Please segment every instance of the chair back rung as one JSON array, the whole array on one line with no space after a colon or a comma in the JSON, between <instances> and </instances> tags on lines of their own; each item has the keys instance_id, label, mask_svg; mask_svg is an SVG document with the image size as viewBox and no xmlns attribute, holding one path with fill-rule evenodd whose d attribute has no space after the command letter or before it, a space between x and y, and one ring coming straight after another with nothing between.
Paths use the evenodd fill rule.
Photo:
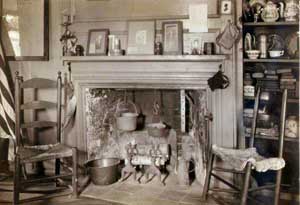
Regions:
<instances>
[{"instance_id":1,"label":"chair back rung","mask_svg":"<svg viewBox=\"0 0 300 205\"><path fill-rule=\"evenodd\" d=\"M48 109L55 108L57 107L57 103L46 101L30 101L32 102L28 102L21 105L21 110L31 109L31 110Z\"/></svg>"},{"instance_id":2,"label":"chair back rung","mask_svg":"<svg viewBox=\"0 0 300 205\"><path fill-rule=\"evenodd\" d=\"M57 86L57 81L52 80L48 79L40 78L34 78L29 80L28 80L21 83L20 82L20 87L23 88L35 88L39 89L44 88L56 88Z\"/></svg>"},{"instance_id":3,"label":"chair back rung","mask_svg":"<svg viewBox=\"0 0 300 205\"><path fill-rule=\"evenodd\" d=\"M52 121L32 121L34 122L30 122L21 124L21 128L42 128L53 127L57 126L57 123Z\"/></svg>"}]
</instances>

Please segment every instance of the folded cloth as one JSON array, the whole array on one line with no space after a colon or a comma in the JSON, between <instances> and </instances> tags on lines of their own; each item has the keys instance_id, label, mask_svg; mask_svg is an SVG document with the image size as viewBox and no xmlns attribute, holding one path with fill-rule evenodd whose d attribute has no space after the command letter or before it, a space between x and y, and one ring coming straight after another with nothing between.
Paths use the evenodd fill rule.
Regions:
<instances>
[{"instance_id":1,"label":"folded cloth","mask_svg":"<svg viewBox=\"0 0 300 205\"><path fill-rule=\"evenodd\" d=\"M240 171L244 170L244 169L249 161L252 165L252 169L254 169L259 172L264 172L270 170L278 170L282 169L285 165L285 163L284 159L280 158L267 158L267 159L257 153L256 148L240 149L233 149L218 147L217 145L213 145L212 148L212 152L218 156L224 161L228 164L234 169Z\"/></svg>"},{"instance_id":2,"label":"folded cloth","mask_svg":"<svg viewBox=\"0 0 300 205\"><path fill-rule=\"evenodd\" d=\"M261 172L265 172L269 170L279 170L285 167L285 160L282 158L268 158L260 161L256 161L255 165L254 163L255 169L256 171Z\"/></svg>"}]
</instances>

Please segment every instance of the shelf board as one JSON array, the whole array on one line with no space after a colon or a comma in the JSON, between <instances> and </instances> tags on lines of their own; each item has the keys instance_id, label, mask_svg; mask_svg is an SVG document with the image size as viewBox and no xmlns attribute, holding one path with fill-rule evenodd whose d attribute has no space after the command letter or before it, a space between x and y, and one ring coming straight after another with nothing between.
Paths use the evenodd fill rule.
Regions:
<instances>
[{"instance_id":1,"label":"shelf board","mask_svg":"<svg viewBox=\"0 0 300 205\"><path fill-rule=\"evenodd\" d=\"M287 101L287 103L294 103L298 104L299 102L299 98L288 98ZM255 100L255 97L245 96L244 95L244 100ZM268 100L259 99L262 101L266 101Z\"/></svg>"},{"instance_id":2,"label":"shelf board","mask_svg":"<svg viewBox=\"0 0 300 205\"><path fill-rule=\"evenodd\" d=\"M299 98L288 98L287 101L289 103L294 103L299 104Z\"/></svg>"},{"instance_id":3,"label":"shelf board","mask_svg":"<svg viewBox=\"0 0 300 205\"><path fill-rule=\"evenodd\" d=\"M259 139L274 140L274 141L279 140L279 137L268 136L262 135L255 135L255 138ZM294 138L284 137L284 140L290 142L299 142L299 139L298 138ZM248 138L250 138L250 134L248 134L244 135Z\"/></svg>"},{"instance_id":4,"label":"shelf board","mask_svg":"<svg viewBox=\"0 0 300 205\"><path fill-rule=\"evenodd\" d=\"M228 55L130 55L124 56L65 56L60 58L64 62L69 62L73 63L78 62L217 62L222 61L228 59Z\"/></svg>"},{"instance_id":5,"label":"shelf board","mask_svg":"<svg viewBox=\"0 0 300 205\"><path fill-rule=\"evenodd\" d=\"M299 59L282 59L278 58L268 59L246 59L246 58L243 60L246 64L247 62L254 63L299 63Z\"/></svg>"},{"instance_id":6,"label":"shelf board","mask_svg":"<svg viewBox=\"0 0 300 205\"><path fill-rule=\"evenodd\" d=\"M298 21L294 22L290 22L280 21L278 22L247 22L242 25L252 27L260 26L299 26L299 22Z\"/></svg>"}]
</instances>

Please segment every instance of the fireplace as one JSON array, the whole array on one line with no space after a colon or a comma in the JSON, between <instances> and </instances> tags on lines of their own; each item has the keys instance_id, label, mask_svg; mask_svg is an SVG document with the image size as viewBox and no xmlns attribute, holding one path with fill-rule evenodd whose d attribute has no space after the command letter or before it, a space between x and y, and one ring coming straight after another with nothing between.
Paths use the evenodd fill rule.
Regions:
<instances>
[{"instance_id":1,"label":"fireplace","mask_svg":"<svg viewBox=\"0 0 300 205\"><path fill-rule=\"evenodd\" d=\"M154 144L143 125L133 132L120 132L114 125L114 119L115 107L119 99L132 102L137 106L138 114L142 113L145 117L145 125L150 123L158 116L153 115L155 104L159 105L161 114L159 120L169 126L169 135L163 139L157 139L159 144L165 143L169 144L171 149L170 160L170 167L174 171L179 168L178 158L182 157L195 160L198 164L196 168L201 182L204 177L204 168L208 146L223 136L224 121L220 118L211 122L204 120L211 114L214 119L216 115L224 115L222 108L223 95L222 91L211 92L207 85L207 79L215 74L219 70L220 64L226 72L226 56L221 55L213 56L133 56L103 57L99 56L71 57L64 57L63 60L66 66L71 66L73 83L74 81L78 106L76 118L77 136L76 146L84 153L82 161L104 157L116 157L125 158L126 143L134 141L140 144ZM109 117L105 118L106 113Z\"/></svg>"}]
</instances>

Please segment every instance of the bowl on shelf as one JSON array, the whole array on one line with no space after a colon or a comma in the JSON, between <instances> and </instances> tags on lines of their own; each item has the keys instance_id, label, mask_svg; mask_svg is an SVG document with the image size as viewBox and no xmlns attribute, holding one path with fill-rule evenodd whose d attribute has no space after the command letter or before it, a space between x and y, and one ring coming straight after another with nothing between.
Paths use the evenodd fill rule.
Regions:
<instances>
[{"instance_id":1,"label":"bowl on shelf","mask_svg":"<svg viewBox=\"0 0 300 205\"><path fill-rule=\"evenodd\" d=\"M249 59L257 59L259 57L260 51L258 50L247 50L246 52Z\"/></svg>"},{"instance_id":2,"label":"bowl on shelf","mask_svg":"<svg viewBox=\"0 0 300 205\"><path fill-rule=\"evenodd\" d=\"M269 54L271 58L276 58L280 57L284 55L284 50L271 50L270 49Z\"/></svg>"}]
</instances>

